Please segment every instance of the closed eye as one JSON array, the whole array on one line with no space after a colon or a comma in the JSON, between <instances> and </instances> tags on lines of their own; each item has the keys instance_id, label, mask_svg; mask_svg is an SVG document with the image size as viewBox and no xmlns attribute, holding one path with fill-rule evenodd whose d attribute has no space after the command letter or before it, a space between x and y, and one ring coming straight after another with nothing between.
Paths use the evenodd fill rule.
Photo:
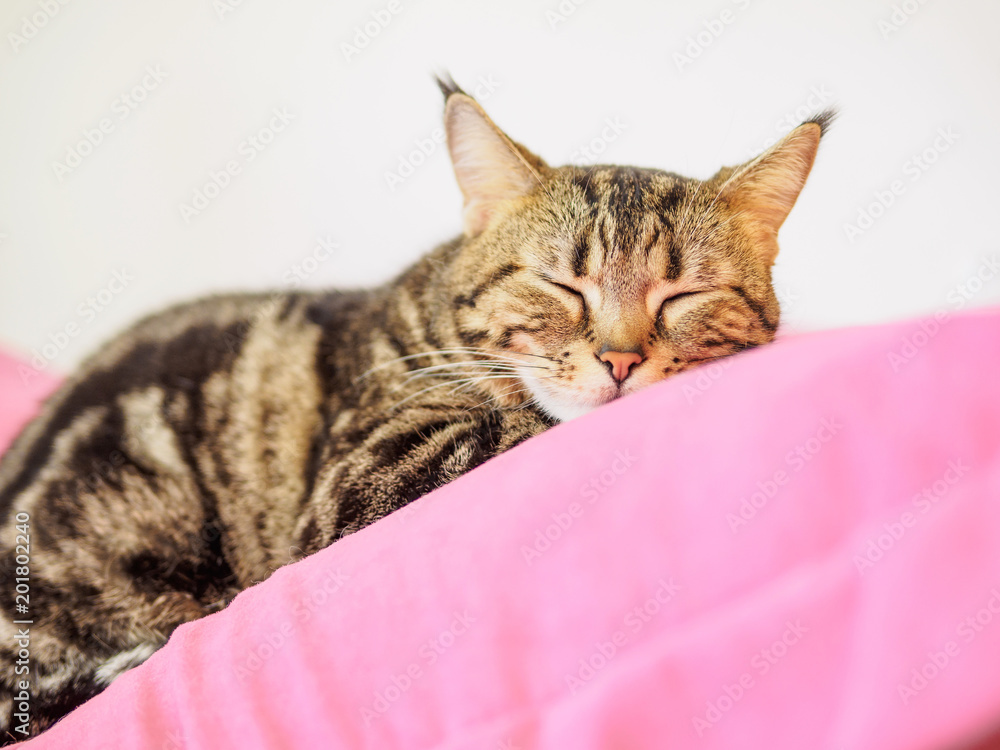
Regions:
<instances>
[{"instance_id":1,"label":"closed eye","mask_svg":"<svg viewBox=\"0 0 1000 750\"><path fill-rule=\"evenodd\" d=\"M678 293L666 298L662 303L658 312L658 316L662 314L668 303L672 303L682 299L704 293L703 291L689 291Z\"/></svg>"},{"instance_id":2,"label":"closed eye","mask_svg":"<svg viewBox=\"0 0 1000 750\"><path fill-rule=\"evenodd\" d=\"M568 293L576 296L582 299L584 298L583 293L578 290L548 278L545 279L552 285L559 288Z\"/></svg>"}]
</instances>

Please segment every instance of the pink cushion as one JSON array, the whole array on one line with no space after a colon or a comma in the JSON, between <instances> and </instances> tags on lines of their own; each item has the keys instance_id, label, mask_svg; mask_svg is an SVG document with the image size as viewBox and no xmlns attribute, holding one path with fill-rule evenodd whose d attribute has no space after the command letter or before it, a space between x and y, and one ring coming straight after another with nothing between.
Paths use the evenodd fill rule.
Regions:
<instances>
[{"instance_id":1,"label":"pink cushion","mask_svg":"<svg viewBox=\"0 0 1000 750\"><path fill-rule=\"evenodd\" d=\"M376 524L241 594L226 611L180 628L163 650L30 745L36 748L422 748L444 750L635 748L839 748L885 750L952 746L982 735L1000 718L1000 309L926 321L794 336L763 349L681 376L554 429Z\"/></svg>"},{"instance_id":2,"label":"pink cushion","mask_svg":"<svg viewBox=\"0 0 1000 750\"><path fill-rule=\"evenodd\" d=\"M43 399L51 393L59 383L58 377L44 370L36 370L29 364L20 360L13 356L0 351L0 455L4 452L23 426L38 410Z\"/></svg>"}]
</instances>

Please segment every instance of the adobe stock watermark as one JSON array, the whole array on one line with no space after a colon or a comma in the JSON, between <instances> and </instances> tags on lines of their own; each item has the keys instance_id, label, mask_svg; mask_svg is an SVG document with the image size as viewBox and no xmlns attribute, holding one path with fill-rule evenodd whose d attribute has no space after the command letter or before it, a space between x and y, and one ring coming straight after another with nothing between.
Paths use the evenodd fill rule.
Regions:
<instances>
[{"instance_id":1,"label":"adobe stock watermark","mask_svg":"<svg viewBox=\"0 0 1000 750\"><path fill-rule=\"evenodd\" d=\"M560 0L557 6L551 7L545 11L545 18L552 30L556 30L558 26L566 22L575 13L577 9L589 0Z\"/></svg>"},{"instance_id":2,"label":"adobe stock watermark","mask_svg":"<svg viewBox=\"0 0 1000 750\"><path fill-rule=\"evenodd\" d=\"M935 507L942 499L946 498L953 488L970 472L971 468L960 459L950 460L946 469L939 478L911 498L912 510L903 511L897 520L882 523L882 532L866 540L863 550L852 558L859 573L863 575L886 556L918 521Z\"/></svg>"},{"instance_id":3,"label":"adobe stock watermark","mask_svg":"<svg viewBox=\"0 0 1000 750\"><path fill-rule=\"evenodd\" d=\"M917 183L936 162L957 143L961 140L962 136L954 131L952 126L938 128L936 135L928 146L905 161L901 168L902 176L893 180L883 189L878 189L874 192L872 201L859 209L855 223L844 223L843 228L846 238L852 244L867 231L895 204L897 199L905 193L910 185Z\"/></svg>"},{"instance_id":4,"label":"adobe stock watermark","mask_svg":"<svg viewBox=\"0 0 1000 750\"><path fill-rule=\"evenodd\" d=\"M446 141L446 135L443 127L437 127L426 137L414 139L414 148L406 154L398 156L398 164L394 171L387 170L383 173L388 189L393 192L410 178L429 158L433 156ZM495 80L492 74L478 76L475 86L472 90L472 95L480 102L486 102L496 91L501 86L501 82Z\"/></svg>"},{"instance_id":5,"label":"adobe stock watermark","mask_svg":"<svg viewBox=\"0 0 1000 750\"><path fill-rule=\"evenodd\" d=\"M227 15L235 11L243 4L244 0L212 0L212 6L219 20L223 21Z\"/></svg>"},{"instance_id":6,"label":"adobe stock watermark","mask_svg":"<svg viewBox=\"0 0 1000 750\"><path fill-rule=\"evenodd\" d=\"M723 9L717 17L709 19L703 22L703 29L694 34L686 37L686 44L683 49L673 53L673 59L678 71L682 71L700 57L708 48L712 46L725 31L737 18L738 13L746 10L751 5L751 0L730 0L736 9L728 8Z\"/></svg>"},{"instance_id":7,"label":"adobe stock watermark","mask_svg":"<svg viewBox=\"0 0 1000 750\"><path fill-rule=\"evenodd\" d=\"M598 135L591 139L587 144L579 146L570 153L570 163L579 166L583 166L595 164L600 156L604 153L611 144L617 141L622 132L626 130L628 126L621 122L620 117L605 117L603 128Z\"/></svg>"},{"instance_id":8,"label":"adobe stock watermark","mask_svg":"<svg viewBox=\"0 0 1000 750\"><path fill-rule=\"evenodd\" d=\"M595 505L601 498L638 459L628 451L617 450L605 469L581 486L579 493L584 502L574 501L568 504L564 510L550 514L551 523L535 530L531 544L521 544L520 552L525 563L530 566L536 561L566 534L586 512L589 507Z\"/></svg>"},{"instance_id":9,"label":"adobe stock watermark","mask_svg":"<svg viewBox=\"0 0 1000 750\"><path fill-rule=\"evenodd\" d=\"M809 628L803 625L801 620L786 621L785 628L779 637L750 657L750 669L742 673L730 683L724 684L716 697L707 701L705 713L692 716L693 727L699 738L711 729L747 695L758 684L758 680L768 674L801 641L803 636L809 632Z\"/></svg>"},{"instance_id":10,"label":"adobe stock watermark","mask_svg":"<svg viewBox=\"0 0 1000 750\"><path fill-rule=\"evenodd\" d=\"M127 119L168 76L160 64L146 66L144 75L138 83L112 101L110 108L110 115L100 118L94 126L85 128L80 139L67 149L63 161L54 161L51 165L57 180L61 183L104 143L105 137L116 130L117 124Z\"/></svg>"},{"instance_id":11,"label":"adobe stock watermark","mask_svg":"<svg viewBox=\"0 0 1000 750\"><path fill-rule=\"evenodd\" d=\"M237 352L251 330L265 318L273 317L285 304L288 298L289 289L294 290L299 289L324 264L333 258L340 245L328 235L318 238L310 253L291 265L282 275L282 281L289 288L276 290L267 295L260 303L256 305L246 319L228 328L225 335L225 342L230 352Z\"/></svg>"},{"instance_id":12,"label":"adobe stock watermark","mask_svg":"<svg viewBox=\"0 0 1000 750\"><path fill-rule=\"evenodd\" d=\"M75 308L76 316L59 329L49 334L46 342L39 347L31 350L29 364L18 364L18 372L23 384L27 384L41 372L46 370L65 348L95 321L100 313L107 309L120 294L133 282L134 278L126 268L112 271L111 278L97 292L89 296Z\"/></svg>"},{"instance_id":13,"label":"adobe stock watermark","mask_svg":"<svg viewBox=\"0 0 1000 750\"><path fill-rule=\"evenodd\" d=\"M955 630L956 638L947 640L939 650L928 651L926 661L911 670L906 681L897 683L897 692L903 705L908 705L920 693L928 688L931 683L961 655L962 649L960 641L967 646L975 640L980 633L993 624L996 619L1000 619L1000 589L993 587L989 593L989 597L982 607L960 621Z\"/></svg>"},{"instance_id":14,"label":"adobe stock watermark","mask_svg":"<svg viewBox=\"0 0 1000 750\"><path fill-rule=\"evenodd\" d=\"M385 7L371 12L371 19L355 27L351 42L342 42L340 48L346 62L351 63L353 58L360 54L393 20L403 9L400 0L389 0Z\"/></svg>"},{"instance_id":15,"label":"adobe stock watermark","mask_svg":"<svg viewBox=\"0 0 1000 750\"><path fill-rule=\"evenodd\" d=\"M358 707L359 715L366 728L383 716L394 704L420 680L427 674L426 670L438 662L470 628L478 620L466 610L453 612L451 621L440 633L424 642L417 650L417 657L398 673L393 673L383 688L376 689L371 703Z\"/></svg>"},{"instance_id":16,"label":"adobe stock watermark","mask_svg":"<svg viewBox=\"0 0 1000 750\"><path fill-rule=\"evenodd\" d=\"M704 395L734 364L734 357L728 356L697 367L695 371L698 375L684 383L682 391L689 405L693 404L697 398Z\"/></svg>"},{"instance_id":17,"label":"adobe stock watermark","mask_svg":"<svg viewBox=\"0 0 1000 750\"><path fill-rule=\"evenodd\" d=\"M31 648L31 630L30 625L33 620L14 620L17 629L11 639L16 649L12 655L17 657L11 665L13 674L20 678L13 681L11 696L10 716L12 721L9 729L21 735L21 739L28 739L30 731L32 703L31 676L32 669ZM27 600L27 594L16 594L16 600ZM9 730L8 737L14 737ZM18 607L26 606L19 603ZM27 584L18 584L19 587Z\"/></svg>"},{"instance_id":18,"label":"adobe stock watermark","mask_svg":"<svg viewBox=\"0 0 1000 750\"><path fill-rule=\"evenodd\" d=\"M306 623L320 608L325 607L332 597L342 589L351 576L339 569L328 572L315 586L312 591L295 602L291 611L293 618L284 620L255 646L248 650L238 664L233 667L233 672L240 682L244 682L258 671L291 640L295 623Z\"/></svg>"},{"instance_id":19,"label":"adobe stock watermark","mask_svg":"<svg viewBox=\"0 0 1000 750\"><path fill-rule=\"evenodd\" d=\"M181 730L175 729L169 729L159 750L184 750L189 745L185 735Z\"/></svg>"},{"instance_id":20,"label":"adobe stock watermark","mask_svg":"<svg viewBox=\"0 0 1000 750\"><path fill-rule=\"evenodd\" d=\"M904 336L900 341L899 347L887 352L887 360L893 373L897 373L917 357L921 350L927 346L953 318L953 312L960 310L968 304L1000 274L1000 258L995 253L981 262L977 268L968 278L952 287L945 295L950 307L937 310L930 318L918 321L915 325L916 330Z\"/></svg>"},{"instance_id":21,"label":"adobe stock watermark","mask_svg":"<svg viewBox=\"0 0 1000 750\"><path fill-rule=\"evenodd\" d=\"M322 265L329 261L341 247L329 234L318 238L310 252L291 265L284 273L282 277L282 282L292 289L298 289L313 275L317 272ZM275 296L283 295L283 292L276 292Z\"/></svg>"},{"instance_id":22,"label":"adobe stock watermark","mask_svg":"<svg viewBox=\"0 0 1000 750\"><path fill-rule=\"evenodd\" d=\"M794 308L796 304L801 298L801 294L788 284L774 285L774 292L779 304L779 307L783 312Z\"/></svg>"},{"instance_id":23,"label":"adobe stock watermark","mask_svg":"<svg viewBox=\"0 0 1000 750\"><path fill-rule=\"evenodd\" d=\"M922 6L926 4L927 0L904 0L900 3L894 3L891 7L891 14L886 18L880 19L877 23L877 27L883 39L888 40L891 35L899 31L908 23L910 19Z\"/></svg>"},{"instance_id":24,"label":"adobe stock watermark","mask_svg":"<svg viewBox=\"0 0 1000 750\"><path fill-rule=\"evenodd\" d=\"M241 142L237 148L238 157L226 161L222 169L210 171L207 179L193 191L190 203L182 202L178 204L179 213L185 223L189 223L211 205L242 171L245 166L255 160L296 117L284 107L276 107L271 110L272 115L266 124Z\"/></svg>"},{"instance_id":25,"label":"adobe stock watermark","mask_svg":"<svg viewBox=\"0 0 1000 750\"><path fill-rule=\"evenodd\" d=\"M37 37L41 30L47 26L61 11L64 6L68 4L69 0L39 0L37 10L28 15L22 17L18 30L8 32L8 40L14 53L18 53L28 42Z\"/></svg>"},{"instance_id":26,"label":"adobe stock watermark","mask_svg":"<svg viewBox=\"0 0 1000 750\"><path fill-rule=\"evenodd\" d=\"M635 636L673 600L680 590L680 586L671 578L659 578L657 588L651 596L628 611L622 618L622 627L617 629L605 640L595 643L591 652L577 662L575 671L564 676L564 680L571 694L574 695L602 671Z\"/></svg>"},{"instance_id":27,"label":"adobe stock watermark","mask_svg":"<svg viewBox=\"0 0 1000 750\"><path fill-rule=\"evenodd\" d=\"M823 418L814 434L790 450L785 456L785 468L775 470L771 475L756 483L755 490L740 499L736 513L727 513L726 520L734 534L746 527L769 502L777 496L781 487L789 483L792 477L804 469L842 429L842 425L834 418Z\"/></svg>"},{"instance_id":28,"label":"adobe stock watermark","mask_svg":"<svg viewBox=\"0 0 1000 750\"><path fill-rule=\"evenodd\" d=\"M790 132L810 117L815 115L831 103L835 94L827 88L825 84L810 86L809 93L802 103L787 112L775 121L774 126L775 135L767 138L759 148L748 152L747 158L751 159L759 155L774 145Z\"/></svg>"}]
</instances>

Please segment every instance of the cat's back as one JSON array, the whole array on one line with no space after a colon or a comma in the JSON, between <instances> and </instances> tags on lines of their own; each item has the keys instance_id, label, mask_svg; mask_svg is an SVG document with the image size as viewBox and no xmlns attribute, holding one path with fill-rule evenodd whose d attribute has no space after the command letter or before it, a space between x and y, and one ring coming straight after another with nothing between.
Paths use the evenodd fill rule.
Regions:
<instances>
[{"instance_id":1,"label":"cat's back","mask_svg":"<svg viewBox=\"0 0 1000 750\"><path fill-rule=\"evenodd\" d=\"M12 500L52 458L60 443L67 444L73 435L117 434L104 451L108 455L120 453L154 454L165 430L192 442L218 444L225 438L254 453L248 440L260 441L267 430L289 439L291 430L307 433L292 440L296 446L311 437L325 391L330 387L323 380L336 375L336 361L331 369L329 349L349 344L363 310L372 306L372 292L312 292L219 295L177 305L139 321L95 352L45 404L41 414L29 424L0 461L0 517L6 516ZM341 378L348 383L354 373L344 372Z\"/></svg>"}]
</instances>

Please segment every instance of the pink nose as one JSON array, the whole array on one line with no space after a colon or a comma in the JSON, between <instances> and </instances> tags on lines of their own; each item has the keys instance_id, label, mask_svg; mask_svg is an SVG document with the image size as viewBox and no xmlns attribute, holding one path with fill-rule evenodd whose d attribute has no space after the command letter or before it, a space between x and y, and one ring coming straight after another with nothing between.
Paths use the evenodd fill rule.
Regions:
<instances>
[{"instance_id":1,"label":"pink nose","mask_svg":"<svg viewBox=\"0 0 1000 750\"><path fill-rule=\"evenodd\" d=\"M616 382L621 383L628 377L631 366L641 362L642 358L639 354L631 352L623 352L607 351L599 355L600 361L609 364L609 368L612 376Z\"/></svg>"}]
</instances>

